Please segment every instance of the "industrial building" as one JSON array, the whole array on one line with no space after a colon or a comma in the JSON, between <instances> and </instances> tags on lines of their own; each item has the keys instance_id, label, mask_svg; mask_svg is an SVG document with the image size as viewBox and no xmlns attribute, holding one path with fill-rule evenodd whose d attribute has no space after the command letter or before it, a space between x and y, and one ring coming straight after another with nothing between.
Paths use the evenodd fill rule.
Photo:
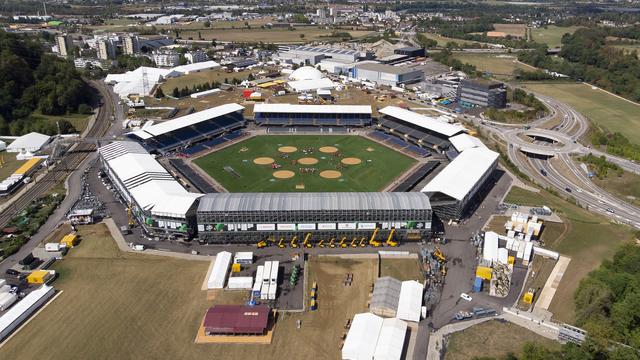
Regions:
<instances>
[{"instance_id":1,"label":"industrial building","mask_svg":"<svg viewBox=\"0 0 640 360\"><path fill-rule=\"evenodd\" d=\"M257 124L271 126L363 126L370 125L372 121L372 110L370 105L305 105L283 104L256 104L254 107L254 119Z\"/></svg>"},{"instance_id":2,"label":"industrial building","mask_svg":"<svg viewBox=\"0 0 640 360\"><path fill-rule=\"evenodd\" d=\"M343 237L360 239L364 237L368 240L375 231L383 240L394 227L397 239L410 240L419 240L430 235L432 214L429 199L425 194L416 192L410 193L312 193L308 193L223 193L207 194L200 198L197 211L198 237L210 243L233 242L247 242L262 238L270 238L279 239L283 236L288 241L297 235L301 242L307 233L312 234L314 240L334 238L338 241Z\"/></svg>"},{"instance_id":3,"label":"industrial building","mask_svg":"<svg viewBox=\"0 0 640 360\"><path fill-rule=\"evenodd\" d=\"M242 115L244 107L237 104L231 103L211 108L161 123L152 125L139 130L128 133L126 136L140 143L150 152L164 153L179 148L183 148L198 142L213 138L222 134L230 132L244 126L245 121Z\"/></svg>"},{"instance_id":4,"label":"industrial building","mask_svg":"<svg viewBox=\"0 0 640 360\"><path fill-rule=\"evenodd\" d=\"M360 80L368 81L379 85L396 86L415 83L422 81L424 78L424 72L419 68L408 66L396 66L384 64L368 62L362 62L364 63L357 64L353 70L352 78Z\"/></svg>"},{"instance_id":5,"label":"industrial building","mask_svg":"<svg viewBox=\"0 0 640 360\"><path fill-rule=\"evenodd\" d=\"M427 54L426 53L424 48L414 47L404 47L400 48L394 49L394 54L410 56L411 57L423 57Z\"/></svg>"},{"instance_id":6,"label":"industrial building","mask_svg":"<svg viewBox=\"0 0 640 360\"><path fill-rule=\"evenodd\" d=\"M462 80L457 89L456 101L462 105L482 107L505 108L507 103L506 94L507 90L504 84L500 82L481 80Z\"/></svg>"},{"instance_id":7,"label":"industrial building","mask_svg":"<svg viewBox=\"0 0 640 360\"><path fill-rule=\"evenodd\" d=\"M447 123L444 119L440 119L416 113L399 107L392 106L388 106L378 111L382 114L379 120L377 127L421 146L428 147L440 152L445 151L450 145L449 138L466 131L463 127Z\"/></svg>"},{"instance_id":8,"label":"industrial building","mask_svg":"<svg viewBox=\"0 0 640 360\"><path fill-rule=\"evenodd\" d=\"M497 165L499 154L483 147L476 147L465 150L461 153L423 188L422 192L427 194L433 204L434 211L440 219L462 219L479 198L483 197L490 186L488 181Z\"/></svg>"},{"instance_id":9,"label":"industrial building","mask_svg":"<svg viewBox=\"0 0 640 360\"><path fill-rule=\"evenodd\" d=\"M236 305L216 305L208 309L203 324L206 335L211 336L220 335L231 336L264 335L268 327L269 321L270 308L263 305L252 306Z\"/></svg>"},{"instance_id":10,"label":"industrial building","mask_svg":"<svg viewBox=\"0 0 640 360\"><path fill-rule=\"evenodd\" d=\"M151 237L184 238L190 238L196 225L191 222L195 219L195 200L203 194L190 193L181 186L162 165L139 144L134 142L117 141L102 147L98 150L102 166L110 180L129 207L131 215L136 217L146 235Z\"/></svg>"},{"instance_id":11,"label":"industrial building","mask_svg":"<svg viewBox=\"0 0 640 360\"><path fill-rule=\"evenodd\" d=\"M281 60L289 63L315 65L319 63L323 59L327 58L349 62L355 62L362 57L361 52L356 50L342 49L337 49L321 47L301 46L277 53L277 58Z\"/></svg>"}]
</instances>

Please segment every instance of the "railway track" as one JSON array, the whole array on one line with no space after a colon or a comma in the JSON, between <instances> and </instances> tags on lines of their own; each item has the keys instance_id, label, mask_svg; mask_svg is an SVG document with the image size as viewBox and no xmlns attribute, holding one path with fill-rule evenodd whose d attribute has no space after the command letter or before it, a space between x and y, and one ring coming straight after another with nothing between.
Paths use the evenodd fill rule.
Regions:
<instances>
[{"instance_id":1,"label":"railway track","mask_svg":"<svg viewBox=\"0 0 640 360\"><path fill-rule=\"evenodd\" d=\"M62 160L51 169L39 180L0 214L0 228L6 226L11 219L17 214L23 210L33 201L37 199L51 189L59 182L77 169L89 154L95 151L96 145L89 143L78 143L73 146L69 153L63 156ZM85 134L84 138L97 138L101 137L106 133L110 126L110 118L113 113L111 95L105 85L96 81L90 81L91 86L99 92L102 99L102 104L98 109L98 113L91 127Z\"/></svg>"}]
</instances>

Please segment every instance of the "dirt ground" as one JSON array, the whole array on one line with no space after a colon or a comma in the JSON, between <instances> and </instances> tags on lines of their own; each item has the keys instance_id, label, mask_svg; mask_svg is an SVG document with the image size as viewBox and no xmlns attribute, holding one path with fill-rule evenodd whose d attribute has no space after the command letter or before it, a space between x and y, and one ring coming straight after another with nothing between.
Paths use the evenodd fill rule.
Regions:
<instances>
[{"instance_id":1,"label":"dirt ground","mask_svg":"<svg viewBox=\"0 0 640 360\"><path fill-rule=\"evenodd\" d=\"M103 225L79 227L83 242L53 267L61 275L53 285L63 292L0 348L0 359L115 359L205 358L226 359L254 358L269 359L299 359L301 354L313 354L314 359L337 359L340 353L340 338L345 331L344 323L356 313L366 311L369 288L375 276L375 260L353 260L330 257L309 260L309 287L314 280L318 282L318 311L302 313L279 313L272 345L245 345L195 344L194 339L206 309L216 303L236 303L246 298L238 292L225 291L212 301L207 301L206 292L200 289L210 263L133 253L121 253ZM342 281L346 273L354 273L352 286L343 286ZM302 329L296 329L296 320L302 320ZM298 337L292 347L292 336Z\"/></svg>"},{"instance_id":2,"label":"dirt ground","mask_svg":"<svg viewBox=\"0 0 640 360\"><path fill-rule=\"evenodd\" d=\"M402 281L409 280L415 280L422 282L424 279L420 270L420 266L417 259L404 259L382 258L380 264L380 277L386 276L390 276Z\"/></svg>"}]
</instances>

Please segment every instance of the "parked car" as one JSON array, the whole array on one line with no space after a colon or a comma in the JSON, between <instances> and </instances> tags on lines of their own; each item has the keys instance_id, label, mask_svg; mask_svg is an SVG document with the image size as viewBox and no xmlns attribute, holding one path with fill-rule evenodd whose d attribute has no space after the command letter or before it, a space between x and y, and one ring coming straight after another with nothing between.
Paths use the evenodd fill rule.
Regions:
<instances>
[{"instance_id":1,"label":"parked car","mask_svg":"<svg viewBox=\"0 0 640 360\"><path fill-rule=\"evenodd\" d=\"M6 274L14 276L19 276L21 273L19 271L12 269L7 269L6 272Z\"/></svg>"},{"instance_id":2,"label":"parked car","mask_svg":"<svg viewBox=\"0 0 640 360\"><path fill-rule=\"evenodd\" d=\"M465 293L461 293L460 297L465 300L468 301L472 301L472 297L469 295Z\"/></svg>"}]
</instances>

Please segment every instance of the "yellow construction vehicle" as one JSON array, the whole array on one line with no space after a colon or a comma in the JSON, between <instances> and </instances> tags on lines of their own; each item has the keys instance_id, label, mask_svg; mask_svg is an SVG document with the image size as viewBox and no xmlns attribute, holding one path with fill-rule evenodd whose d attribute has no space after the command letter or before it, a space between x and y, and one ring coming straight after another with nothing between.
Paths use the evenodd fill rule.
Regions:
<instances>
[{"instance_id":1,"label":"yellow construction vehicle","mask_svg":"<svg viewBox=\"0 0 640 360\"><path fill-rule=\"evenodd\" d=\"M391 247L396 247L398 246L398 242L394 241L393 238L396 230L394 229L396 228L392 228L386 241L386 244Z\"/></svg>"},{"instance_id":2,"label":"yellow construction vehicle","mask_svg":"<svg viewBox=\"0 0 640 360\"><path fill-rule=\"evenodd\" d=\"M302 245L306 248L312 248L313 246L313 245L310 241L310 239L312 235L311 233L307 233L307 235L306 235Z\"/></svg>"},{"instance_id":3,"label":"yellow construction vehicle","mask_svg":"<svg viewBox=\"0 0 640 360\"><path fill-rule=\"evenodd\" d=\"M134 226L135 224L135 222L133 214L132 206L133 205L129 204L127 209L128 219L128 225L130 228Z\"/></svg>"},{"instance_id":4,"label":"yellow construction vehicle","mask_svg":"<svg viewBox=\"0 0 640 360\"><path fill-rule=\"evenodd\" d=\"M290 244L291 248L298 248L299 246L297 242L297 236L294 236L291 241Z\"/></svg>"},{"instance_id":5,"label":"yellow construction vehicle","mask_svg":"<svg viewBox=\"0 0 640 360\"><path fill-rule=\"evenodd\" d=\"M324 248L325 247L324 240L325 239L321 239L318 243L317 246L321 248Z\"/></svg>"},{"instance_id":6,"label":"yellow construction vehicle","mask_svg":"<svg viewBox=\"0 0 640 360\"><path fill-rule=\"evenodd\" d=\"M373 246L374 247L379 247L383 245L379 242L375 240L377 234L379 230L380 229L376 228L375 229L369 241L369 245Z\"/></svg>"},{"instance_id":7,"label":"yellow construction vehicle","mask_svg":"<svg viewBox=\"0 0 640 360\"><path fill-rule=\"evenodd\" d=\"M349 245L345 243L346 239L346 237L343 237L340 242L338 247L345 248Z\"/></svg>"},{"instance_id":8,"label":"yellow construction vehicle","mask_svg":"<svg viewBox=\"0 0 640 360\"><path fill-rule=\"evenodd\" d=\"M523 302L528 304L532 304L535 294L535 289L531 288L529 288L527 292L523 295Z\"/></svg>"},{"instance_id":9,"label":"yellow construction vehicle","mask_svg":"<svg viewBox=\"0 0 640 360\"><path fill-rule=\"evenodd\" d=\"M433 256L439 261L442 263L444 263L446 262L446 258L442 252L439 247L436 247L433 253Z\"/></svg>"},{"instance_id":10,"label":"yellow construction vehicle","mask_svg":"<svg viewBox=\"0 0 640 360\"><path fill-rule=\"evenodd\" d=\"M260 241L256 244L258 249L264 248L268 246L268 244L266 240L262 240Z\"/></svg>"},{"instance_id":11,"label":"yellow construction vehicle","mask_svg":"<svg viewBox=\"0 0 640 360\"><path fill-rule=\"evenodd\" d=\"M362 237L359 243L359 246L362 247L366 247L366 237Z\"/></svg>"},{"instance_id":12,"label":"yellow construction vehicle","mask_svg":"<svg viewBox=\"0 0 640 360\"><path fill-rule=\"evenodd\" d=\"M354 237L351 242L349 246L352 247L356 247L358 246L357 242L357 238L355 237Z\"/></svg>"},{"instance_id":13,"label":"yellow construction vehicle","mask_svg":"<svg viewBox=\"0 0 640 360\"><path fill-rule=\"evenodd\" d=\"M329 243L329 247L331 248L335 248L337 246L334 243L335 238L332 238Z\"/></svg>"},{"instance_id":14,"label":"yellow construction vehicle","mask_svg":"<svg viewBox=\"0 0 640 360\"><path fill-rule=\"evenodd\" d=\"M281 238L277 245L279 249L280 248L285 248L286 246L284 242L284 238Z\"/></svg>"}]
</instances>

